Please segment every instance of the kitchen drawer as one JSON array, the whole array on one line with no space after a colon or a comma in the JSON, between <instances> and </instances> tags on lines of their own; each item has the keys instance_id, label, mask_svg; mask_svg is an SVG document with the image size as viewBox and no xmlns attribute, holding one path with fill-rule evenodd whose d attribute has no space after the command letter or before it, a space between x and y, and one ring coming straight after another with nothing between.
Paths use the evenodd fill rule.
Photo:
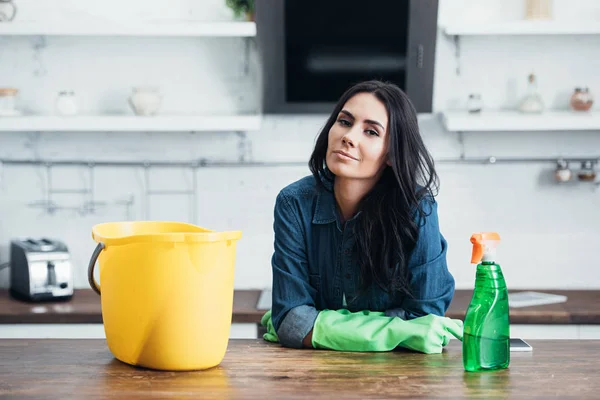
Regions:
<instances>
[{"instance_id":1,"label":"kitchen drawer","mask_svg":"<svg viewBox=\"0 0 600 400\"><path fill-rule=\"evenodd\" d=\"M600 325L580 325L580 339L600 339Z\"/></svg>"},{"instance_id":2,"label":"kitchen drawer","mask_svg":"<svg viewBox=\"0 0 600 400\"><path fill-rule=\"evenodd\" d=\"M251 323L233 323L231 327L230 334L230 339L257 339L257 324Z\"/></svg>"},{"instance_id":3,"label":"kitchen drawer","mask_svg":"<svg viewBox=\"0 0 600 400\"><path fill-rule=\"evenodd\" d=\"M555 324L551 325L535 324L512 324L510 327L510 336L514 338L531 339L579 339L579 325L561 325Z\"/></svg>"},{"instance_id":4,"label":"kitchen drawer","mask_svg":"<svg viewBox=\"0 0 600 400\"><path fill-rule=\"evenodd\" d=\"M104 328L102 324L0 324L0 339L7 338L14 338L37 339L44 338L67 339L105 339ZM231 327L230 338L241 339L253 339L257 338L257 325L250 323L233 323Z\"/></svg>"},{"instance_id":5,"label":"kitchen drawer","mask_svg":"<svg viewBox=\"0 0 600 400\"><path fill-rule=\"evenodd\" d=\"M0 327L0 338L14 338L37 339L45 338L64 339L105 339L104 328L102 324L2 324Z\"/></svg>"},{"instance_id":6,"label":"kitchen drawer","mask_svg":"<svg viewBox=\"0 0 600 400\"><path fill-rule=\"evenodd\" d=\"M0 338L68 338L91 339L105 339L103 324L0 324ZM511 337L519 337L525 339L600 339L600 325L535 325L513 324L511 328ZM258 325L253 323L233 323L230 332L230 339L253 339L258 337Z\"/></svg>"}]
</instances>

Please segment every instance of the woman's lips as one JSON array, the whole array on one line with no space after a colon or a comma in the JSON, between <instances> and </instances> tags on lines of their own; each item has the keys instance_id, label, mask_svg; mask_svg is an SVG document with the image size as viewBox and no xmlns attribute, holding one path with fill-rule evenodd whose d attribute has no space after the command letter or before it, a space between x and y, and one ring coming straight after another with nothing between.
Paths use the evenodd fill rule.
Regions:
<instances>
[{"instance_id":1,"label":"woman's lips","mask_svg":"<svg viewBox=\"0 0 600 400\"><path fill-rule=\"evenodd\" d=\"M337 150L332 153L336 154L339 157L343 159L349 159L357 161L359 160L348 153L347 153L341 150Z\"/></svg>"}]
</instances>

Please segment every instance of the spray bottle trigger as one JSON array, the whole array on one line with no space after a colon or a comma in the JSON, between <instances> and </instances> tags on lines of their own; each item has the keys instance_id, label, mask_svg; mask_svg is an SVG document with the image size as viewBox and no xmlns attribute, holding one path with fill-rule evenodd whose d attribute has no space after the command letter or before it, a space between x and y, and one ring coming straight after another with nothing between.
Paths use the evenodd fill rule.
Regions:
<instances>
[{"instance_id":1,"label":"spray bottle trigger","mask_svg":"<svg viewBox=\"0 0 600 400\"><path fill-rule=\"evenodd\" d=\"M475 264L480 262L483 256L484 245L480 244L474 244L473 247L472 254L471 263L475 263Z\"/></svg>"},{"instance_id":2,"label":"spray bottle trigger","mask_svg":"<svg viewBox=\"0 0 600 400\"><path fill-rule=\"evenodd\" d=\"M471 236L470 240L473 245L473 249L471 263L479 263L483 259L486 248L486 242L489 246L491 242L492 243L496 243L500 241L500 237L498 233L494 232L478 232L480 233L475 233ZM491 247L495 249L495 244Z\"/></svg>"}]
</instances>

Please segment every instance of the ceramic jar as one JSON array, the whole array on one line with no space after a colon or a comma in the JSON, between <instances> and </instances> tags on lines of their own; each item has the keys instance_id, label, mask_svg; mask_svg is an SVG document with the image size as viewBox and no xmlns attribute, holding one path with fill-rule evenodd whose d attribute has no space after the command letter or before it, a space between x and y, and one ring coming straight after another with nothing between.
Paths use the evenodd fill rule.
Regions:
<instances>
[{"instance_id":1,"label":"ceramic jar","mask_svg":"<svg viewBox=\"0 0 600 400\"><path fill-rule=\"evenodd\" d=\"M589 111L593 104L593 97L588 88L575 88L575 89L570 99L570 104L571 108L575 111Z\"/></svg>"},{"instance_id":2,"label":"ceramic jar","mask_svg":"<svg viewBox=\"0 0 600 400\"><path fill-rule=\"evenodd\" d=\"M557 161L557 166L555 172L555 179L559 182L566 182L570 180L572 176L572 172L569 168L569 167L568 163L564 160L563 161L562 159Z\"/></svg>"},{"instance_id":3,"label":"ceramic jar","mask_svg":"<svg viewBox=\"0 0 600 400\"><path fill-rule=\"evenodd\" d=\"M132 93L129 98L129 103L136 115L143 116L147 116L156 115L161 107L162 97L158 88L150 86L141 86L132 88Z\"/></svg>"},{"instance_id":4,"label":"ceramic jar","mask_svg":"<svg viewBox=\"0 0 600 400\"><path fill-rule=\"evenodd\" d=\"M12 1L13 0L0 0L0 22L7 22L11 21L15 18L17 10L17 8Z\"/></svg>"},{"instance_id":5,"label":"ceramic jar","mask_svg":"<svg viewBox=\"0 0 600 400\"><path fill-rule=\"evenodd\" d=\"M78 114L78 106L76 97L74 91L60 91L56 99L55 106L56 111L59 115L66 116L70 116Z\"/></svg>"}]
</instances>

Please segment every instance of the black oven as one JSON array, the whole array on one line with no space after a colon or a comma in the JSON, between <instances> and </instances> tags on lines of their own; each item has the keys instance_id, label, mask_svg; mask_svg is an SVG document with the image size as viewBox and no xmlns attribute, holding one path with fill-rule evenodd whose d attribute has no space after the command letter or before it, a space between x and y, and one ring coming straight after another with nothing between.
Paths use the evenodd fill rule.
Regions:
<instances>
[{"instance_id":1,"label":"black oven","mask_svg":"<svg viewBox=\"0 0 600 400\"><path fill-rule=\"evenodd\" d=\"M432 112L432 100L434 64L437 26L438 0L256 0L257 37L262 71L262 103L263 113L327 113L345 90L354 83L370 79L378 79L393 82L406 92L420 113Z\"/></svg>"}]
</instances>

